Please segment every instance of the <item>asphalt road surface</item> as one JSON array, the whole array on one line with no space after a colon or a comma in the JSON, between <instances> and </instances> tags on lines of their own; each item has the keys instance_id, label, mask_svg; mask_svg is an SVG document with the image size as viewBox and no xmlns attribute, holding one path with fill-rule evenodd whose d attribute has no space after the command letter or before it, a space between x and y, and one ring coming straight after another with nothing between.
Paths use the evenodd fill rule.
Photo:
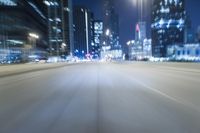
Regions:
<instances>
[{"instance_id":1,"label":"asphalt road surface","mask_svg":"<svg viewBox=\"0 0 200 133\"><path fill-rule=\"evenodd\" d=\"M2 77L0 79L0 133L200 133L200 64L196 64L156 63L84 63L71 65L54 69L44 70Z\"/></svg>"}]
</instances>

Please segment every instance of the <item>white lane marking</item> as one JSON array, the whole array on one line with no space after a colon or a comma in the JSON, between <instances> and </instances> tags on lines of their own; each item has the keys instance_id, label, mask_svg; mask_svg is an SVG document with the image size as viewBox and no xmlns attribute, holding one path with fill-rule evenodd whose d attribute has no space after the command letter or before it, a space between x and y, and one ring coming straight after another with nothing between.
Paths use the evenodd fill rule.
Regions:
<instances>
[{"instance_id":1,"label":"white lane marking","mask_svg":"<svg viewBox=\"0 0 200 133\"><path fill-rule=\"evenodd\" d=\"M134 79L134 81L135 81L139 84L146 88L151 90L156 93L161 95L173 101L183 104L184 103L175 98L166 94L167 93L164 93L158 90L143 83L139 81Z\"/></svg>"},{"instance_id":2,"label":"white lane marking","mask_svg":"<svg viewBox=\"0 0 200 133\"><path fill-rule=\"evenodd\" d=\"M163 92L158 90L158 89L152 87L140 81L129 75L129 77L127 74L128 77L140 85L156 93L161 95L170 100L180 104L184 106L186 106L195 110L198 112L200 112L200 107L196 105L181 98L180 97L176 98L169 95ZM120 72L121 76L122 75L125 74ZM119 74L119 71L115 71L118 72ZM128 68L130 68L129 66ZM127 72L126 70L125 72ZM129 71L128 73L130 73Z\"/></svg>"},{"instance_id":3,"label":"white lane marking","mask_svg":"<svg viewBox=\"0 0 200 133\"><path fill-rule=\"evenodd\" d=\"M165 97L166 98L181 104L185 104L182 102L180 102L184 100L179 101L179 100L171 96L170 96L167 94L160 91L159 90L149 86L149 85L146 84L136 79L131 76L129 76L129 78L137 83L142 86L152 91ZM121 74L123 75L122 72Z\"/></svg>"},{"instance_id":4,"label":"white lane marking","mask_svg":"<svg viewBox=\"0 0 200 133\"><path fill-rule=\"evenodd\" d=\"M179 100L171 96L169 96L169 95L158 90L143 83L137 80L132 78L132 80L133 80L142 86L153 91L154 92L163 96L168 99L180 104L181 104L190 108L192 108L199 112L200 112L200 108L193 104L194 103L188 102L180 98L179 99Z\"/></svg>"}]
</instances>

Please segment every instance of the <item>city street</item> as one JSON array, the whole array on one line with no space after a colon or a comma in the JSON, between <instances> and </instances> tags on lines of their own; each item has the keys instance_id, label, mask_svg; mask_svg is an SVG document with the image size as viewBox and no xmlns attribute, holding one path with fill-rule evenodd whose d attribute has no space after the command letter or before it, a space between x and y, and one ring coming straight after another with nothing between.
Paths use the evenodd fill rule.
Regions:
<instances>
[{"instance_id":1,"label":"city street","mask_svg":"<svg viewBox=\"0 0 200 133\"><path fill-rule=\"evenodd\" d=\"M4 76L0 76L0 133L200 133L200 64L174 63L123 62L113 62L107 63L91 62L89 63L83 63L66 65L45 70L30 71Z\"/></svg>"}]
</instances>

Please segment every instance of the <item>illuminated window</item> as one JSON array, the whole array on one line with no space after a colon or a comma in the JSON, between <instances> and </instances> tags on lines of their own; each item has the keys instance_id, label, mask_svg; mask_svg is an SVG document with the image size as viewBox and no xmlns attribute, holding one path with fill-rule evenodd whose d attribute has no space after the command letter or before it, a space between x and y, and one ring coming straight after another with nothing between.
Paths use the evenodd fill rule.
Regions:
<instances>
[{"instance_id":1,"label":"illuminated window","mask_svg":"<svg viewBox=\"0 0 200 133\"><path fill-rule=\"evenodd\" d=\"M13 6L17 6L17 3L11 0L0 0L0 5Z\"/></svg>"}]
</instances>

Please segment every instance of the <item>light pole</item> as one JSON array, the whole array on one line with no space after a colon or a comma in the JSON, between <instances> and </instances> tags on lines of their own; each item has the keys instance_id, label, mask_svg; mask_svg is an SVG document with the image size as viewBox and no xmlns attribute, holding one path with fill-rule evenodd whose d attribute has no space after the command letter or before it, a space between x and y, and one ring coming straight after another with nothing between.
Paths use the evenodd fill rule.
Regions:
<instances>
[{"instance_id":1,"label":"light pole","mask_svg":"<svg viewBox=\"0 0 200 133\"><path fill-rule=\"evenodd\" d=\"M38 38L39 40L39 35L35 33L29 33L30 41L31 45L33 50L36 49L36 42Z\"/></svg>"},{"instance_id":2,"label":"light pole","mask_svg":"<svg viewBox=\"0 0 200 133\"><path fill-rule=\"evenodd\" d=\"M65 44L67 43L62 43L61 48L62 50L62 54L65 55L67 45Z\"/></svg>"},{"instance_id":3,"label":"light pole","mask_svg":"<svg viewBox=\"0 0 200 133\"><path fill-rule=\"evenodd\" d=\"M105 45L108 45L106 46L110 45L110 29L106 29L105 34Z\"/></svg>"},{"instance_id":4,"label":"light pole","mask_svg":"<svg viewBox=\"0 0 200 133\"><path fill-rule=\"evenodd\" d=\"M39 35L34 33L29 33L29 37L30 37L32 41L33 39L33 43L32 46L35 50L36 46L36 40L39 39Z\"/></svg>"}]
</instances>

